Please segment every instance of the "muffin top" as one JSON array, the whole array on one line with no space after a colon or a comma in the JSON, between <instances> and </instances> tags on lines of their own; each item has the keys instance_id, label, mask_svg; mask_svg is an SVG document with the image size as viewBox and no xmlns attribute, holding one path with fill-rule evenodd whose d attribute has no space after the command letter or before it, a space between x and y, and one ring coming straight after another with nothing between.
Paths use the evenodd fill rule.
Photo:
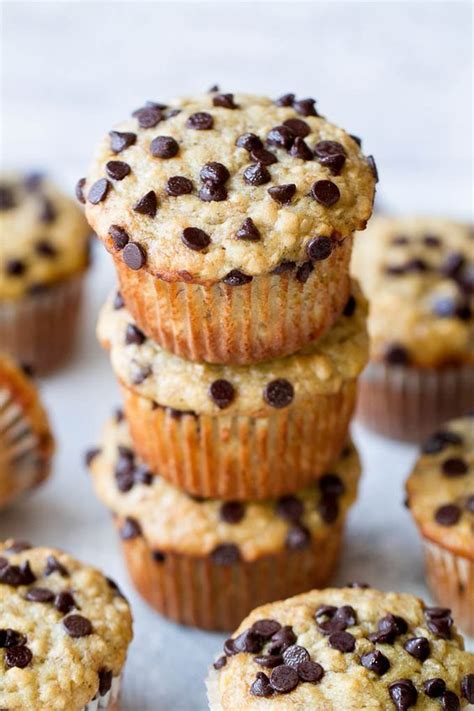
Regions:
<instances>
[{"instance_id":1,"label":"muffin top","mask_svg":"<svg viewBox=\"0 0 474 711\"><path fill-rule=\"evenodd\" d=\"M44 287L64 279L86 268L88 261L88 253L90 229L81 211L72 199L61 193L54 184L39 174L25 175L8 173L0 176L0 282L0 299L14 299L36 292Z\"/></svg>"},{"instance_id":2,"label":"muffin top","mask_svg":"<svg viewBox=\"0 0 474 711\"><path fill-rule=\"evenodd\" d=\"M302 262L322 258L322 251L330 251L331 241L345 238L355 230L364 229L372 210L376 177L375 163L362 155L359 142L317 114L312 100L296 100L292 94L275 101L254 95L209 93L200 96L176 99L166 106L150 101L108 134L98 146L86 181L80 184L89 222L111 252L123 249L122 258L133 269L143 268L167 280L209 282L225 279L235 269L249 276L268 273L284 261Z\"/></svg>"},{"instance_id":3,"label":"muffin top","mask_svg":"<svg viewBox=\"0 0 474 711\"><path fill-rule=\"evenodd\" d=\"M75 560L66 553L10 540L0 545L0 657L0 707L13 711L29 709L33 711L69 711L82 709L98 692L104 696L110 686L111 678L120 674L132 636L132 620L129 606L115 584L98 571Z\"/></svg>"},{"instance_id":4,"label":"muffin top","mask_svg":"<svg viewBox=\"0 0 474 711\"><path fill-rule=\"evenodd\" d=\"M330 535L331 529L343 520L348 509L355 499L360 471L359 458L353 445L348 445L338 461L316 483L292 496L284 496L277 500L254 502L224 502L213 499L197 499L174 487L159 476L153 476L134 454L126 422L120 412L117 417L106 424L99 448L89 451L87 458L97 495L113 513L122 519L121 536L126 539L142 534L158 559L170 551L196 556L209 555L218 562L226 556L233 561L241 559L247 561L285 549L299 550L308 547L312 541Z\"/></svg>"},{"instance_id":5,"label":"muffin top","mask_svg":"<svg viewBox=\"0 0 474 711\"><path fill-rule=\"evenodd\" d=\"M407 482L407 487L409 507L419 528L424 536L438 544L451 550L457 554L474 560L474 415L448 422L444 427L430 437L423 446L421 454Z\"/></svg>"},{"instance_id":6,"label":"muffin top","mask_svg":"<svg viewBox=\"0 0 474 711\"><path fill-rule=\"evenodd\" d=\"M390 218L376 215L371 222L367 232L356 241L352 261L352 270L369 300L370 310L368 327L371 340L371 358L393 364L433 367L474 361L474 232L471 226L436 218Z\"/></svg>"},{"instance_id":7,"label":"muffin top","mask_svg":"<svg viewBox=\"0 0 474 711\"><path fill-rule=\"evenodd\" d=\"M366 303L354 284L354 296L350 297L343 316L337 322L323 337L290 356L248 366L208 364L188 361L162 349L138 329L119 294L107 301L99 317L97 332L101 344L110 350L113 368L122 383L153 403L182 411L191 411L196 414L266 416L278 409L307 404L318 394L337 393L347 381L355 378L365 365L368 349L368 340L365 328Z\"/></svg>"},{"instance_id":8,"label":"muffin top","mask_svg":"<svg viewBox=\"0 0 474 711\"><path fill-rule=\"evenodd\" d=\"M463 650L463 640L458 634L448 610L426 607L422 601L411 595L382 592L359 587L318 590L257 608L244 620L234 636L224 644L224 655L216 660L208 682L211 711L233 711L237 709L313 709L317 711L357 711L361 709L406 711L412 708L418 711L460 708L467 705L467 695L473 692L474 656Z\"/></svg>"}]
</instances>

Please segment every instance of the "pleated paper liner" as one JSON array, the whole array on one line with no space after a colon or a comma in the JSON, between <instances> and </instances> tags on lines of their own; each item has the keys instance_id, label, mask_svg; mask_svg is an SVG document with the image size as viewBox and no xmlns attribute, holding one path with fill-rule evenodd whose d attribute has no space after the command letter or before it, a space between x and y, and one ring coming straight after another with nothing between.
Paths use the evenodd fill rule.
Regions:
<instances>
[{"instance_id":1,"label":"pleated paper liner","mask_svg":"<svg viewBox=\"0 0 474 711\"><path fill-rule=\"evenodd\" d=\"M232 287L221 282L208 285L197 284L190 281L169 282L148 273L146 268L136 271L127 267L118 253L113 255L122 295L128 308L141 330L162 347L188 360L216 363L248 364L293 353L328 330L341 314L347 302L350 292L349 264L352 248L352 236L337 244L328 258L315 264L306 281L297 279L298 267L276 274L268 274L255 277L248 283Z\"/></svg>"},{"instance_id":2,"label":"pleated paper liner","mask_svg":"<svg viewBox=\"0 0 474 711\"><path fill-rule=\"evenodd\" d=\"M449 420L466 414L474 409L474 365L462 365L437 369L412 368L371 362L359 379L358 405L356 417L366 426L385 436L406 441L419 442L423 441L442 424Z\"/></svg>"},{"instance_id":3,"label":"pleated paper liner","mask_svg":"<svg viewBox=\"0 0 474 711\"><path fill-rule=\"evenodd\" d=\"M121 681L121 677L113 677L111 687L107 693L103 695L98 695L80 711L119 711L119 701Z\"/></svg>"},{"instance_id":4,"label":"pleated paper liner","mask_svg":"<svg viewBox=\"0 0 474 711\"><path fill-rule=\"evenodd\" d=\"M37 374L47 373L64 364L71 355L76 341L82 298L84 275L80 274L35 293L14 301L0 301L0 348L21 362L29 364Z\"/></svg>"},{"instance_id":5,"label":"pleated paper liner","mask_svg":"<svg viewBox=\"0 0 474 711\"><path fill-rule=\"evenodd\" d=\"M303 488L325 472L338 457L346 442L348 429L355 404L356 381L345 382L337 394L316 395L309 406L280 410L267 417L255 418L246 416L181 414L167 408L156 407L153 403L122 384L125 411L135 450L153 472L161 475L177 487L195 496L224 499L255 500L277 497Z\"/></svg>"}]
</instances>

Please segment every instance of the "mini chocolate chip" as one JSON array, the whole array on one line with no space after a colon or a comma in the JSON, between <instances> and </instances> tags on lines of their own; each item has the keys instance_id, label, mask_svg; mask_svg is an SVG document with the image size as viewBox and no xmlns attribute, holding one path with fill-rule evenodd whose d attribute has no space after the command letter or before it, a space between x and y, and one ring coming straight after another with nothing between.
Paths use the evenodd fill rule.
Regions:
<instances>
[{"instance_id":1,"label":"mini chocolate chip","mask_svg":"<svg viewBox=\"0 0 474 711\"><path fill-rule=\"evenodd\" d=\"M451 318L456 316L458 307L456 300L450 297L443 297L435 300L433 307L433 313L441 318Z\"/></svg>"},{"instance_id":2,"label":"mini chocolate chip","mask_svg":"<svg viewBox=\"0 0 474 711\"><path fill-rule=\"evenodd\" d=\"M258 672L255 680L252 684L250 688L250 693L255 696L260 697L268 697L273 694L273 690L270 684L268 676L262 672Z\"/></svg>"},{"instance_id":3,"label":"mini chocolate chip","mask_svg":"<svg viewBox=\"0 0 474 711\"><path fill-rule=\"evenodd\" d=\"M337 474L327 473L322 476L318 481L318 486L321 492L324 494L332 496L340 496L344 494L346 489L345 485L341 478Z\"/></svg>"},{"instance_id":4,"label":"mini chocolate chip","mask_svg":"<svg viewBox=\"0 0 474 711\"><path fill-rule=\"evenodd\" d=\"M52 202L48 197L42 196L40 203L40 207L39 218L41 222L46 223L51 223L56 219L57 215L56 210Z\"/></svg>"},{"instance_id":5,"label":"mini chocolate chip","mask_svg":"<svg viewBox=\"0 0 474 711\"><path fill-rule=\"evenodd\" d=\"M227 663L227 657L224 655L222 655L214 662L213 666L215 670L218 670L224 667Z\"/></svg>"},{"instance_id":6,"label":"mini chocolate chip","mask_svg":"<svg viewBox=\"0 0 474 711\"><path fill-rule=\"evenodd\" d=\"M328 641L329 645L333 648L343 653L350 653L354 651L356 641L353 635L345 631L342 630L334 632L329 636Z\"/></svg>"},{"instance_id":7,"label":"mini chocolate chip","mask_svg":"<svg viewBox=\"0 0 474 711\"><path fill-rule=\"evenodd\" d=\"M453 692L447 689L440 697L441 708L445 711L460 711L460 702L458 696Z\"/></svg>"},{"instance_id":8,"label":"mini chocolate chip","mask_svg":"<svg viewBox=\"0 0 474 711\"><path fill-rule=\"evenodd\" d=\"M293 102L293 107L298 114L305 116L318 116L317 112L315 108L315 100L311 98L305 98L307 99L298 100Z\"/></svg>"},{"instance_id":9,"label":"mini chocolate chip","mask_svg":"<svg viewBox=\"0 0 474 711\"><path fill-rule=\"evenodd\" d=\"M6 275L18 277L24 274L26 270L26 265L22 260L16 259L10 259L6 262L5 269Z\"/></svg>"},{"instance_id":10,"label":"mini chocolate chip","mask_svg":"<svg viewBox=\"0 0 474 711\"><path fill-rule=\"evenodd\" d=\"M210 556L214 564L221 566L229 566L240 562L241 558L239 548L235 544L229 543L223 543L214 548L210 555Z\"/></svg>"},{"instance_id":11,"label":"mini chocolate chip","mask_svg":"<svg viewBox=\"0 0 474 711\"><path fill-rule=\"evenodd\" d=\"M126 329L125 342L128 345L141 345L145 342L146 338L145 334L137 327L132 324L128 324Z\"/></svg>"},{"instance_id":12,"label":"mini chocolate chip","mask_svg":"<svg viewBox=\"0 0 474 711\"><path fill-rule=\"evenodd\" d=\"M344 629L349 626L353 626L357 624L357 616L355 611L353 607L349 605L345 605L338 608L337 609L333 617L333 621L341 621L345 625Z\"/></svg>"},{"instance_id":13,"label":"mini chocolate chip","mask_svg":"<svg viewBox=\"0 0 474 711\"><path fill-rule=\"evenodd\" d=\"M288 153L293 157L308 161L313 159L313 154L311 150L304 140L300 137L296 137Z\"/></svg>"},{"instance_id":14,"label":"mini chocolate chip","mask_svg":"<svg viewBox=\"0 0 474 711\"><path fill-rule=\"evenodd\" d=\"M334 495L323 495L317 504L317 509L322 519L326 524L330 524L334 523L337 519L339 515L339 504L337 499Z\"/></svg>"},{"instance_id":15,"label":"mini chocolate chip","mask_svg":"<svg viewBox=\"0 0 474 711\"><path fill-rule=\"evenodd\" d=\"M126 132L110 131L109 134L111 141L111 150L115 153L120 153L125 149L135 144L137 137L135 133L130 132Z\"/></svg>"},{"instance_id":16,"label":"mini chocolate chip","mask_svg":"<svg viewBox=\"0 0 474 711\"><path fill-rule=\"evenodd\" d=\"M193 184L191 180L183 176L173 176L168 179L166 187L166 191L168 195L175 197L192 193L193 189Z\"/></svg>"},{"instance_id":17,"label":"mini chocolate chip","mask_svg":"<svg viewBox=\"0 0 474 711\"><path fill-rule=\"evenodd\" d=\"M265 640L267 640L272 637L279 632L282 628L281 624L277 621L272 619L262 619L255 622L252 626L252 630L261 637Z\"/></svg>"},{"instance_id":18,"label":"mini chocolate chip","mask_svg":"<svg viewBox=\"0 0 474 711\"><path fill-rule=\"evenodd\" d=\"M271 129L267 135L266 139L266 143L271 146L274 146L280 148L289 149L293 143L295 138L295 134L288 127L283 125L279 125Z\"/></svg>"},{"instance_id":19,"label":"mini chocolate chip","mask_svg":"<svg viewBox=\"0 0 474 711\"><path fill-rule=\"evenodd\" d=\"M36 578L31 569L29 562L27 561L18 566L8 564L0 566L0 583L14 587L18 587L22 585L29 585L35 582Z\"/></svg>"},{"instance_id":20,"label":"mini chocolate chip","mask_svg":"<svg viewBox=\"0 0 474 711\"><path fill-rule=\"evenodd\" d=\"M243 148L248 152L250 152L254 150L263 148L263 144L260 138L256 134L248 132L241 135L237 138L236 142L236 146Z\"/></svg>"},{"instance_id":21,"label":"mini chocolate chip","mask_svg":"<svg viewBox=\"0 0 474 711\"><path fill-rule=\"evenodd\" d=\"M131 380L133 384L138 385L142 383L152 374L152 370L151 366L143 366L137 368L134 373Z\"/></svg>"},{"instance_id":22,"label":"mini chocolate chip","mask_svg":"<svg viewBox=\"0 0 474 711\"><path fill-rule=\"evenodd\" d=\"M389 684L389 690L390 696L398 711L406 711L411 707L416 705L418 696L418 693L411 680L406 679L402 679Z\"/></svg>"},{"instance_id":23,"label":"mini chocolate chip","mask_svg":"<svg viewBox=\"0 0 474 711\"><path fill-rule=\"evenodd\" d=\"M438 524L447 527L452 526L457 524L461 516L461 511L460 507L455 504L446 504L437 508L435 512L435 519Z\"/></svg>"},{"instance_id":24,"label":"mini chocolate chip","mask_svg":"<svg viewBox=\"0 0 474 711\"><path fill-rule=\"evenodd\" d=\"M346 153L344 147L340 143L333 141L320 141L315 145L314 150L317 161L322 165L330 169L331 173L334 175L339 175L346 161Z\"/></svg>"},{"instance_id":25,"label":"mini chocolate chip","mask_svg":"<svg viewBox=\"0 0 474 711\"><path fill-rule=\"evenodd\" d=\"M31 663L33 656L29 648L25 646L19 646L6 649L4 660L6 668L9 669L16 667L22 669L27 667Z\"/></svg>"},{"instance_id":26,"label":"mini chocolate chip","mask_svg":"<svg viewBox=\"0 0 474 711\"><path fill-rule=\"evenodd\" d=\"M236 237L241 240L253 241L257 241L261 239L260 233L258 229L251 218L246 218L239 229L236 233Z\"/></svg>"},{"instance_id":27,"label":"mini chocolate chip","mask_svg":"<svg viewBox=\"0 0 474 711\"><path fill-rule=\"evenodd\" d=\"M179 151L179 144L174 138L167 136L158 136L151 141L150 146L150 151L153 156L158 158L169 159L175 157Z\"/></svg>"},{"instance_id":28,"label":"mini chocolate chip","mask_svg":"<svg viewBox=\"0 0 474 711\"><path fill-rule=\"evenodd\" d=\"M98 204L103 201L106 197L110 187L110 184L108 180L103 178L96 181L91 187L88 193L88 201L92 204Z\"/></svg>"},{"instance_id":29,"label":"mini chocolate chip","mask_svg":"<svg viewBox=\"0 0 474 711\"><path fill-rule=\"evenodd\" d=\"M11 209L16 206L16 202L13 189L9 186L1 183L0 188L0 211Z\"/></svg>"},{"instance_id":30,"label":"mini chocolate chip","mask_svg":"<svg viewBox=\"0 0 474 711\"><path fill-rule=\"evenodd\" d=\"M295 262L288 260L284 260L273 269L270 273L273 274L278 275L292 270L296 267Z\"/></svg>"},{"instance_id":31,"label":"mini chocolate chip","mask_svg":"<svg viewBox=\"0 0 474 711\"><path fill-rule=\"evenodd\" d=\"M47 559L44 574L46 576L48 576L55 572L59 573L61 576L65 577L69 576L69 572L65 566L61 564L57 558L53 555L49 555Z\"/></svg>"},{"instance_id":32,"label":"mini chocolate chip","mask_svg":"<svg viewBox=\"0 0 474 711\"><path fill-rule=\"evenodd\" d=\"M120 181L130 174L131 170L130 166L125 162L116 160L112 160L107 162L105 167L107 174L110 178L115 180Z\"/></svg>"},{"instance_id":33,"label":"mini chocolate chip","mask_svg":"<svg viewBox=\"0 0 474 711\"><path fill-rule=\"evenodd\" d=\"M260 162L252 164L245 169L243 174L244 180L247 184L255 186L259 186L270 182L271 178L270 174L266 167Z\"/></svg>"},{"instance_id":34,"label":"mini chocolate chip","mask_svg":"<svg viewBox=\"0 0 474 711\"><path fill-rule=\"evenodd\" d=\"M294 387L287 379L279 378L268 383L263 392L263 397L266 403L272 407L280 409L290 405L294 397Z\"/></svg>"},{"instance_id":35,"label":"mini chocolate chip","mask_svg":"<svg viewBox=\"0 0 474 711\"><path fill-rule=\"evenodd\" d=\"M257 148L250 151L250 156L252 160L265 166L269 166L278 162L278 158L271 152L263 148Z\"/></svg>"},{"instance_id":36,"label":"mini chocolate chip","mask_svg":"<svg viewBox=\"0 0 474 711\"><path fill-rule=\"evenodd\" d=\"M357 136L350 134L349 134L351 139L360 147L362 146L362 139Z\"/></svg>"},{"instance_id":37,"label":"mini chocolate chip","mask_svg":"<svg viewBox=\"0 0 474 711\"><path fill-rule=\"evenodd\" d=\"M125 305L124 299L123 298L121 292L117 291L115 295L113 303L113 307L115 310L119 310L123 308Z\"/></svg>"},{"instance_id":38,"label":"mini chocolate chip","mask_svg":"<svg viewBox=\"0 0 474 711\"><path fill-rule=\"evenodd\" d=\"M213 202L211 201L219 202L227 200L228 194L226 189L223 185L211 184L203 184L199 190L199 197L202 201L207 202Z\"/></svg>"},{"instance_id":39,"label":"mini chocolate chip","mask_svg":"<svg viewBox=\"0 0 474 711\"><path fill-rule=\"evenodd\" d=\"M253 277L245 274L239 270L233 269L222 279L223 283L229 286L240 286L248 284L252 281Z\"/></svg>"},{"instance_id":40,"label":"mini chocolate chip","mask_svg":"<svg viewBox=\"0 0 474 711\"><path fill-rule=\"evenodd\" d=\"M425 617L429 619L436 619L450 617L451 613L451 608L433 607L425 607L424 612Z\"/></svg>"},{"instance_id":41,"label":"mini chocolate chip","mask_svg":"<svg viewBox=\"0 0 474 711\"><path fill-rule=\"evenodd\" d=\"M275 668L283 663L283 659L281 655L273 654L267 654L265 655L261 655L254 658L253 661L261 666L271 669Z\"/></svg>"},{"instance_id":42,"label":"mini chocolate chip","mask_svg":"<svg viewBox=\"0 0 474 711\"><path fill-rule=\"evenodd\" d=\"M149 105L143 107L133 112L133 116L137 118L139 126L142 128L151 128L156 126L163 118L161 107L161 105L156 105L150 102Z\"/></svg>"},{"instance_id":43,"label":"mini chocolate chip","mask_svg":"<svg viewBox=\"0 0 474 711\"><path fill-rule=\"evenodd\" d=\"M455 278L464 265L465 261L464 255L458 252L454 252L449 254L445 259L440 268L441 273L445 276L451 278Z\"/></svg>"},{"instance_id":44,"label":"mini chocolate chip","mask_svg":"<svg viewBox=\"0 0 474 711\"><path fill-rule=\"evenodd\" d=\"M292 133L301 138L305 138L307 136L311 133L311 129L307 122L297 118L291 118L283 121L283 126L287 127Z\"/></svg>"},{"instance_id":45,"label":"mini chocolate chip","mask_svg":"<svg viewBox=\"0 0 474 711\"><path fill-rule=\"evenodd\" d=\"M164 563L166 559L166 554L161 551L155 549L152 553L152 559L157 563Z\"/></svg>"},{"instance_id":46,"label":"mini chocolate chip","mask_svg":"<svg viewBox=\"0 0 474 711\"><path fill-rule=\"evenodd\" d=\"M298 522L304 512L304 504L297 496L291 495L286 495L277 500L276 507L276 511L277 515L286 520L292 522Z\"/></svg>"},{"instance_id":47,"label":"mini chocolate chip","mask_svg":"<svg viewBox=\"0 0 474 711\"><path fill-rule=\"evenodd\" d=\"M232 93L220 94L213 97L213 106L220 107L233 110L238 108L238 106L234 101L234 96Z\"/></svg>"},{"instance_id":48,"label":"mini chocolate chip","mask_svg":"<svg viewBox=\"0 0 474 711\"><path fill-rule=\"evenodd\" d=\"M151 190L138 200L133 206L133 210L138 213L144 215L154 218L156 215L158 204L156 193L152 190Z\"/></svg>"},{"instance_id":49,"label":"mini chocolate chip","mask_svg":"<svg viewBox=\"0 0 474 711\"><path fill-rule=\"evenodd\" d=\"M271 198L276 202L281 205L289 205L292 199L296 192L296 184L286 184L272 187L267 190Z\"/></svg>"},{"instance_id":50,"label":"mini chocolate chip","mask_svg":"<svg viewBox=\"0 0 474 711\"><path fill-rule=\"evenodd\" d=\"M294 668L294 669L298 669L299 664L306 662L310 660L310 655L307 650L303 647L299 645L291 645L284 650L282 655L284 664Z\"/></svg>"},{"instance_id":51,"label":"mini chocolate chip","mask_svg":"<svg viewBox=\"0 0 474 711\"><path fill-rule=\"evenodd\" d=\"M313 261L319 261L327 259L331 255L333 248L333 244L331 238L326 236L312 238L306 248L307 256Z\"/></svg>"},{"instance_id":52,"label":"mini chocolate chip","mask_svg":"<svg viewBox=\"0 0 474 711\"><path fill-rule=\"evenodd\" d=\"M295 277L300 283L306 283L310 275L314 269L313 263L311 261L307 261L300 265L297 269Z\"/></svg>"},{"instance_id":53,"label":"mini chocolate chip","mask_svg":"<svg viewBox=\"0 0 474 711\"><path fill-rule=\"evenodd\" d=\"M285 107L289 107L293 106L293 103L295 99L295 94L293 93L287 93L274 101L275 105Z\"/></svg>"},{"instance_id":54,"label":"mini chocolate chip","mask_svg":"<svg viewBox=\"0 0 474 711\"><path fill-rule=\"evenodd\" d=\"M153 482L153 474L149 471L145 465L141 465L136 467L134 473L134 479L135 483L144 485L149 487Z\"/></svg>"},{"instance_id":55,"label":"mini chocolate chip","mask_svg":"<svg viewBox=\"0 0 474 711\"><path fill-rule=\"evenodd\" d=\"M80 203L85 204L86 200L83 192L86 182L86 178L82 178L77 181L75 188L75 194L77 199Z\"/></svg>"},{"instance_id":56,"label":"mini chocolate chip","mask_svg":"<svg viewBox=\"0 0 474 711\"><path fill-rule=\"evenodd\" d=\"M57 255L57 251L55 247L51 243L44 238L36 243L35 247L35 251L37 255L42 257L49 258L55 258Z\"/></svg>"},{"instance_id":57,"label":"mini chocolate chip","mask_svg":"<svg viewBox=\"0 0 474 711\"><path fill-rule=\"evenodd\" d=\"M124 522L120 530L120 536L122 540L130 540L140 536L142 532L141 527L138 521L131 517L127 517Z\"/></svg>"},{"instance_id":58,"label":"mini chocolate chip","mask_svg":"<svg viewBox=\"0 0 474 711\"><path fill-rule=\"evenodd\" d=\"M245 507L243 503L238 501L228 501L222 503L219 511L220 519L225 522L231 524L237 524L241 522L245 515Z\"/></svg>"},{"instance_id":59,"label":"mini chocolate chip","mask_svg":"<svg viewBox=\"0 0 474 711\"><path fill-rule=\"evenodd\" d=\"M204 231L198 228L192 227L187 227L182 231L181 240L185 246L194 251L201 251L208 247L211 242L210 236Z\"/></svg>"},{"instance_id":60,"label":"mini chocolate chip","mask_svg":"<svg viewBox=\"0 0 474 711\"><path fill-rule=\"evenodd\" d=\"M30 192L35 192L41 187L44 177L45 177L43 173L35 171L28 174L24 177L23 183L26 189Z\"/></svg>"},{"instance_id":61,"label":"mini chocolate chip","mask_svg":"<svg viewBox=\"0 0 474 711\"><path fill-rule=\"evenodd\" d=\"M311 533L306 527L300 524L293 524L288 530L285 542L287 548L291 550L302 550L308 547L311 542Z\"/></svg>"},{"instance_id":62,"label":"mini chocolate chip","mask_svg":"<svg viewBox=\"0 0 474 711\"><path fill-rule=\"evenodd\" d=\"M461 689L462 695L469 703L474 703L474 673L471 673L464 676L461 682Z\"/></svg>"},{"instance_id":63,"label":"mini chocolate chip","mask_svg":"<svg viewBox=\"0 0 474 711\"><path fill-rule=\"evenodd\" d=\"M446 685L443 679L439 678L433 678L425 681L424 684L424 691L426 695L430 698L439 698L443 693L446 689Z\"/></svg>"},{"instance_id":64,"label":"mini chocolate chip","mask_svg":"<svg viewBox=\"0 0 474 711\"><path fill-rule=\"evenodd\" d=\"M25 599L32 602L46 603L54 601L54 593L50 590L46 588L36 587L32 587L25 593Z\"/></svg>"},{"instance_id":65,"label":"mini chocolate chip","mask_svg":"<svg viewBox=\"0 0 474 711\"><path fill-rule=\"evenodd\" d=\"M425 454L436 454L442 451L446 446L453 445L461 445L463 441L462 437L456 433L447 430L443 431L440 430L432 435L424 444L421 451Z\"/></svg>"},{"instance_id":66,"label":"mini chocolate chip","mask_svg":"<svg viewBox=\"0 0 474 711\"><path fill-rule=\"evenodd\" d=\"M113 224L109 227L108 234L111 236L113 245L116 250L122 250L129 241L130 240L128 232L125 229L118 225Z\"/></svg>"},{"instance_id":67,"label":"mini chocolate chip","mask_svg":"<svg viewBox=\"0 0 474 711\"><path fill-rule=\"evenodd\" d=\"M386 362L391 365L408 365L410 361L410 357L408 351L404 346L395 343L387 347L384 356Z\"/></svg>"},{"instance_id":68,"label":"mini chocolate chip","mask_svg":"<svg viewBox=\"0 0 474 711\"><path fill-rule=\"evenodd\" d=\"M256 633L253 627L251 627L233 639L233 652L238 653L243 652L255 654L260 652L264 643L262 637Z\"/></svg>"},{"instance_id":69,"label":"mini chocolate chip","mask_svg":"<svg viewBox=\"0 0 474 711\"><path fill-rule=\"evenodd\" d=\"M213 125L213 117L209 113L205 112L198 112L189 116L186 123L186 127L196 130L207 130L212 129Z\"/></svg>"},{"instance_id":70,"label":"mini chocolate chip","mask_svg":"<svg viewBox=\"0 0 474 711\"><path fill-rule=\"evenodd\" d=\"M309 660L305 661L298 665L297 671L300 680L304 682L314 683L318 683L323 677L325 673L323 667L319 663Z\"/></svg>"},{"instance_id":71,"label":"mini chocolate chip","mask_svg":"<svg viewBox=\"0 0 474 711\"><path fill-rule=\"evenodd\" d=\"M361 665L380 676L384 675L388 671L390 667L390 663L387 657L378 650L374 650L376 651L369 652L361 656Z\"/></svg>"},{"instance_id":72,"label":"mini chocolate chip","mask_svg":"<svg viewBox=\"0 0 474 711\"><path fill-rule=\"evenodd\" d=\"M387 633L392 633L396 636L405 634L408 630L408 625L405 619L399 616L389 613L384 617L379 620L378 624L378 628L380 632Z\"/></svg>"},{"instance_id":73,"label":"mini chocolate chip","mask_svg":"<svg viewBox=\"0 0 474 711\"><path fill-rule=\"evenodd\" d=\"M468 465L462 458L458 457L452 457L443 461L442 466L442 472L445 476L450 477L455 477L465 475L468 471Z\"/></svg>"},{"instance_id":74,"label":"mini chocolate chip","mask_svg":"<svg viewBox=\"0 0 474 711\"><path fill-rule=\"evenodd\" d=\"M297 671L288 665L283 664L273 669L270 678L270 684L273 690L279 693L288 693L297 687L299 680Z\"/></svg>"},{"instance_id":75,"label":"mini chocolate chip","mask_svg":"<svg viewBox=\"0 0 474 711\"><path fill-rule=\"evenodd\" d=\"M373 156L369 155L368 157L367 155L367 162L374 178L376 183L380 182L379 181L379 177L377 167Z\"/></svg>"},{"instance_id":76,"label":"mini chocolate chip","mask_svg":"<svg viewBox=\"0 0 474 711\"><path fill-rule=\"evenodd\" d=\"M470 513L474 513L474 495L471 495L467 498L465 506L466 510L470 512Z\"/></svg>"},{"instance_id":77,"label":"mini chocolate chip","mask_svg":"<svg viewBox=\"0 0 474 711\"><path fill-rule=\"evenodd\" d=\"M10 628L5 629L0 629L0 648L8 648L20 646L25 645L27 640L26 636L19 632Z\"/></svg>"},{"instance_id":78,"label":"mini chocolate chip","mask_svg":"<svg viewBox=\"0 0 474 711\"><path fill-rule=\"evenodd\" d=\"M230 174L227 168L221 163L215 161L207 163L201 168L199 176L204 183L215 184L223 184L230 178Z\"/></svg>"},{"instance_id":79,"label":"mini chocolate chip","mask_svg":"<svg viewBox=\"0 0 474 711\"><path fill-rule=\"evenodd\" d=\"M98 675L99 681L99 687L98 691L100 696L105 696L110 690L112 686L112 671L103 668L99 671Z\"/></svg>"},{"instance_id":80,"label":"mini chocolate chip","mask_svg":"<svg viewBox=\"0 0 474 711\"><path fill-rule=\"evenodd\" d=\"M63 620L63 625L70 637L78 638L91 635L93 632L93 628L91 622L86 618L81 615L75 614L67 616Z\"/></svg>"},{"instance_id":81,"label":"mini chocolate chip","mask_svg":"<svg viewBox=\"0 0 474 711\"><path fill-rule=\"evenodd\" d=\"M123 260L128 267L134 270L139 270L145 265L146 261L146 254L143 247L136 242L132 242L127 243L123 250Z\"/></svg>"},{"instance_id":82,"label":"mini chocolate chip","mask_svg":"<svg viewBox=\"0 0 474 711\"><path fill-rule=\"evenodd\" d=\"M60 612L65 615L77 606L76 605L73 595L67 591L62 591L55 596L54 603L54 607Z\"/></svg>"},{"instance_id":83,"label":"mini chocolate chip","mask_svg":"<svg viewBox=\"0 0 474 711\"><path fill-rule=\"evenodd\" d=\"M311 189L311 195L317 202L326 207L329 207L335 204L340 198L340 192L338 187L334 182L327 180L318 180L313 185Z\"/></svg>"},{"instance_id":84,"label":"mini chocolate chip","mask_svg":"<svg viewBox=\"0 0 474 711\"><path fill-rule=\"evenodd\" d=\"M448 615L444 617L435 618L427 620L427 626L430 631L440 637L444 639L451 639L452 631L453 619Z\"/></svg>"},{"instance_id":85,"label":"mini chocolate chip","mask_svg":"<svg viewBox=\"0 0 474 711\"><path fill-rule=\"evenodd\" d=\"M422 662L426 660L429 656L431 650L429 641L424 637L416 637L407 640L404 644L404 649L413 657Z\"/></svg>"}]
</instances>

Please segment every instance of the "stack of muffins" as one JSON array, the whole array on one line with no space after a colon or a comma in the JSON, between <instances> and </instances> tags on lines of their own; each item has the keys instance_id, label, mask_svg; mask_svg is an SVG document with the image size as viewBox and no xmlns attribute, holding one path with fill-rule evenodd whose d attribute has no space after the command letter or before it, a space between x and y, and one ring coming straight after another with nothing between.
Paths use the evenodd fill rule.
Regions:
<instances>
[{"instance_id":1,"label":"stack of muffins","mask_svg":"<svg viewBox=\"0 0 474 711\"><path fill-rule=\"evenodd\" d=\"M98 496L112 510L132 577L138 589L156 609L177 621L213 629L231 629L256 605L326 584L338 559L346 512L356 496L360 462L348 436L358 377L367 360L366 304L348 275L354 231L363 229L371 213L377 176L373 159L362 156L359 140L327 122L316 111L314 101L289 94L275 101L248 95L221 94L216 90L203 96L173 101L169 106L150 101L106 137L97 150L88 176L77 185L90 224L113 257L120 289L109 298L99 318L98 338L108 351L124 397L125 418L121 411L106 425L100 447L89 452L88 460Z\"/></svg>"}]
</instances>

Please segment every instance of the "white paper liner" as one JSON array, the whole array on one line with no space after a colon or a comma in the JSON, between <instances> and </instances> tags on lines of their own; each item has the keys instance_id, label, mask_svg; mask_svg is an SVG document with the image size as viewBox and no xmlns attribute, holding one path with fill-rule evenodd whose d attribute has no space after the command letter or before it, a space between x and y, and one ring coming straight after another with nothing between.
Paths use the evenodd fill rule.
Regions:
<instances>
[{"instance_id":1,"label":"white paper liner","mask_svg":"<svg viewBox=\"0 0 474 711\"><path fill-rule=\"evenodd\" d=\"M104 696L98 696L88 703L81 711L118 711L118 702L120 691L121 681L121 677L113 677L111 688Z\"/></svg>"}]
</instances>

